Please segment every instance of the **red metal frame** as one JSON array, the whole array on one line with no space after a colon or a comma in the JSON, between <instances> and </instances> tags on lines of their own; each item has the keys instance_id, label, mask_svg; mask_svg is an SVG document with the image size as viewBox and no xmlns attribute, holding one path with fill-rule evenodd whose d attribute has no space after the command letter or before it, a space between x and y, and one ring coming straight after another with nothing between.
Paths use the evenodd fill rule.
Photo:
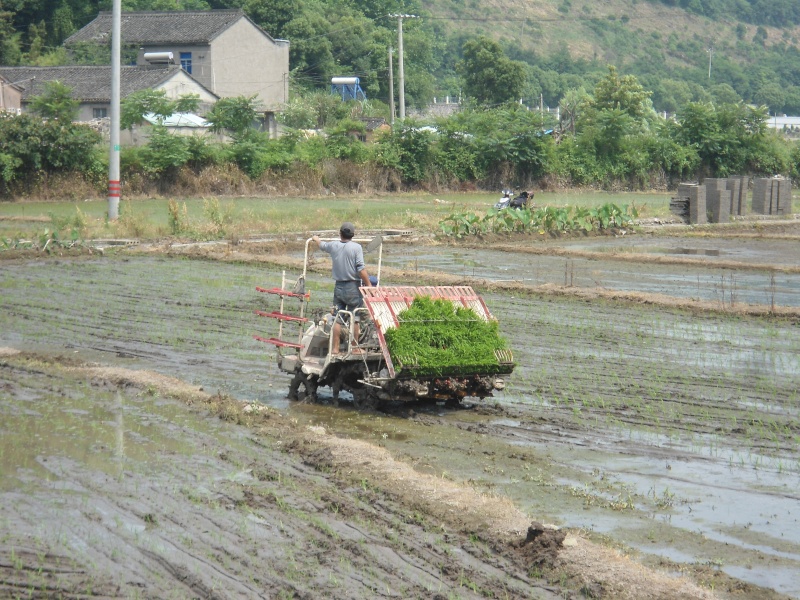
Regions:
<instances>
[{"instance_id":1,"label":"red metal frame","mask_svg":"<svg viewBox=\"0 0 800 600\"><path fill-rule=\"evenodd\" d=\"M284 321L307 322L308 320L307 318L285 314L277 311L270 312L268 313L264 311L256 310L255 314L265 317L273 318Z\"/></svg>"},{"instance_id":2,"label":"red metal frame","mask_svg":"<svg viewBox=\"0 0 800 600\"><path fill-rule=\"evenodd\" d=\"M260 292L265 293L274 294L284 296L309 299L310 295L309 293L302 294L279 288L263 288L256 286L256 290Z\"/></svg>"},{"instance_id":3,"label":"red metal frame","mask_svg":"<svg viewBox=\"0 0 800 600\"><path fill-rule=\"evenodd\" d=\"M265 338L257 335L253 335L254 339L280 347L287 347L301 349L302 345L300 344L288 342L275 338Z\"/></svg>"}]
</instances>

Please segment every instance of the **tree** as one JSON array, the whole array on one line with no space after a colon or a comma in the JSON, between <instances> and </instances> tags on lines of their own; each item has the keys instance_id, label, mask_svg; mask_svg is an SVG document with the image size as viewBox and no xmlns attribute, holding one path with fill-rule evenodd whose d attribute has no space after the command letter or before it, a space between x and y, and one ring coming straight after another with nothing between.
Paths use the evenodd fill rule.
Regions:
<instances>
[{"instance_id":1,"label":"tree","mask_svg":"<svg viewBox=\"0 0 800 600\"><path fill-rule=\"evenodd\" d=\"M654 102L659 109L668 112L673 113L688 102L693 100L692 93L688 83L685 81L670 79L666 79L659 82L654 95Z\"/></svg>"},{"instance_id":2,"label":"tree","mask_svg":"<svg viewBox=\"0 0 800 600\"><path fill-rule=\"evenodd\" d=\"M49 38L50 46L58 46L75 31L73 12L69 5L63 3L53 12L52 25L52 32Z\"/></svg>"},{"instance_id":3,"label":"tree","mask_svg":"<svg viewBox=\"0 0 800 600\"><path fill-rule=\"evenodd\" d=\"M733 87L726 83L720 83L711 87L709 91L715 103L724 104L734 104L740 102L741 98L737 92L733 88Z\"/></svg>"},{"instance_id":4,"label":"tree","mask_svg":"<svg viewBox=\"0 0 800 600\"><path fill-rule=\"evenodd\" d=\"M29 25L28 30L29 50L24 57L30 62L34 62L42 55L46 42L46 25L44 21L41 21L38 25L33 23Z\"/></svg>"},{"instance_id":5,"label":"tree","mask_svg":"<svg viewBox=\"0 0 800 600\"><path fill-rule=\"evenodd\" d=\"M279 116L280 121L290 127L301 129L323 129L346 117L350 111L350 104L341 101L340 97L324 92L315 92L308 94L293 97Z\"/></svg>"},{"instance_id":6,"label":"tree","mask_svg":"<svg viewBox=\"0 0 800 600\"><path fill-rule=\"evenodd\" d=\"M800 86L790 86L786 91L786 100L784 108L788 114L800 114Z\"/></svg>"},{"instance_id":7,"label":"tree","mask_svg":"<svg viewBox=\"0 0 800 600\"><path fill-rule=\"evenodd\" d=\"M764 165L776 163L774 145L767 143L766 120L768 116L765 107L754 108L741 104L724 104L717 107L709 103L688 103L679 114L679 126L675 133L677 140L681 143L695 148L700 159L702 172L707 175L726 176L733 173L741 173Z\"/></svg>"},{"instance_id":8,"label":"tree","mask_svg":"<svg viewBox=\"0 0 800 600\"><path fill-rule=\"evenodd\" d=\"M591 96L587 93L583 87L576 89L571 89L566 92L559 103L560 111L560 123L562 130L569 130L571 134L575 134L577 122L581 112L591 99Z\"/></svg>"},{"instance_id":9,"label":"tree","mask_svg":"<svg viewBox=\"0 0 800 600\"><path fill-rule=\"evenodd\" d=\"M525 64L519 61L510 60L504 53L498 43L484 36L465 42L463 49L463 60L456 66L464 81L464 92L481 104L496 105L519 99L525 86Z\"/></svg>"},{"instance_id":10,"label":"tree","mask_svg":"<svg viewBox=\"0 0 800 600\"><path fill-rule=\"evenodd\" d=\"M248 16L274 38L282 38L286 35L285 30L287 24L296 16L305 12L306 4L301 0L247 0L243 7Z\"/></svg>"},{"instance_id":11,"label":"tree","mask_svg":"<svg viewBox=\"0 0 800 600\"><path fill-rule=\"evenodd\" d=\"M333 56L332 45L328 35L331 25L322 14L315 12L308 14L301 14L290 21L284 28L285 35L288 39L295 40L290 47L290 63L293 80L308 88L315 88L321 83L327 83L336 67L336 62Z\"/></svg>"},{"instance_id":12,"label":"tree","mask_svg":"<svg viewBox=\"0 0 800 600\"><path fill-rule=\"evenodd\" d=\"M96 156L92 150L100 140L100 135L85 125L63 122L54 119L46 120L33 114L14 115L10 113L0 113L0 191L7 192L11 185L19 184L26 185L49 173L60 172L83 173L89 175L97 172Z\"/></svg>"},{"instance_id":13,"label":"tree","mask_svg":"<svg viewBox=\"0 0 800 600\"><path fill-rule=\"evenodd\" d=\"M162 125L157 124L150 130L148 144L144 149L142 164L145 170L155 175L167 175L185 165L191 157L189 149L189 141L186 137L172 134Z\"/></svg>"},{"instance_id":14,"label":"tree","mask_svg":"<svg viewBox=\"0 0 800 600\"><path fill-rule=\"evenodd\" d=\"M219 132L223 130L229 130L236 136L244 135L258 119L260 114L260 103L256 100L257 94L250 97L241 96L229 98L223 98L218 101L207 116L212 125L212 131Z\"/></svg>"},{"instance_id":15,"label":"tree","mask_svg":"<svg viewBox=\"0 0 800 600\"><path fill-rule=\"evenodd\" d=\"M609 66L607 75L596 84L594 92L594 100L592 105L596 110L613 109L620 110L636 120L644 119L651 116L653 111L650 99L652 92L645 91L635 76L631 75L620 77L615 66Z\"/></svg>"},{"instance_id":16,"label":"tree","mask_svg":"<svg viewBox=\"0 0 800 600\"><path fill-rule=\"evenodd\" d=\"M4 9L3 0L0 0L0 64L7 65L17 65L21 57L20 42L20 35L15 32L14 21L14 13Z\"/></svg>"},{"instance_id":17,"label":"tree","mask_svg":"<svg viewBox=\"0 0 800 600\"><path fill-rule=\"evenodd\" d=\"M31 100L30 105L32 112L44 118L57 120L63 122L70 122L74 120L78 114L79 102L72 98L70 87L56 80L44 82L44 91L39 95L35 97Z\"/></svg>"},{"instance_id":18,"label":"tree","mask_svg":"<svg viewBox=\"0 0 800 600\"><path fill-rule=\"evenodd\" d=\"M770 82L759 88L754 95L753 100L758 104L766 106L770 112L774 114L783 109L786 99L786 93L783 86L773 82Z\"/></svg>"},{"instance_id":19,"label":"tree","mask_svg":"<svg viewBox=\"0 0 800 600\"><path fill-rule=\"evenodd\" d=\"M637 135L645 133L648 129L648 122L656 117L650 102L651 92L645 91L634 75L620 77L616 69L610 65L607 75L596 84L593 97L587 101L578 122L578 130L584 147L592 147L599 158L604 159L608 164L617 165L624 159L623 151L629 151L640 141L635 139Z\"/></svg>"}]
</instances>

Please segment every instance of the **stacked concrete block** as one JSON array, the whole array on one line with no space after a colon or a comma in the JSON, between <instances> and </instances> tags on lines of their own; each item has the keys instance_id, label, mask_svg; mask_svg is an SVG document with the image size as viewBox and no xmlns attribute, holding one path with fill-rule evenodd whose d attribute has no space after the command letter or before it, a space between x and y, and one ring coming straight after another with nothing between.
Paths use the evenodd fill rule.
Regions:
<instances>
[{"instance_id":1,"label":"stacked concrete block","mask_svg":"<svg viewBox=\"0 0 800 600\"><path fill-rule=\"evenodd\" d=\"M775 177L773 178L758 178L754 180L752 209L754 213L766 215L787 215L792 214L792 203L791 180L781 177Z\"/></svg>"},{"instance_id":2,"label":"stacked concrete block","mask_svg":"<svg viewBox=\"0 0 800 600\"><path fill-rule=\"evenodd\" d=\"M783 215L792 215L792 195L791 180L785 178L781 178L773 181L773 189L778 191L775 204L776 204L776 214Z\"/></svg>"},{"instance_id":3,"label":"stacked concrete block","mask_svg":"<svg viewBox=\"0 0 800 600\"><path fill-rule=\"evenodd\" d=\"M680 218L684 223L688 224L690 223L689 198L679 196L671 198L669 207L672 214Z\"/></svg>"},{"instance_id":4,"label":"stacked concrete block","mask_svg":"<svg viewBox=\"0 0 800 600\"><path fill-rule=\"evenodd\" d=\"M728 180L725 178L705 178L703 181L703 185L706 186L707 190L713 189L726 190Z\"/></svg>"},{"instance_id":5,"label":"stacked concrete block","mask_svg":"<svg viewBox=\"0 0 800 600\"><path fill-rule=\"evenodd\" d=\"M694 224L707 224L706 187L695 184L683 183L678 186L678 198L688 200L689 212L689 223Z\"/></svg>"},{"instance_id":6,"label":"stacked concrete block","mask_svg":"<svg viewBox=\"0 0 800 600\"><path fill-rule=\"evenodd\" d=\"M767 186L768 190L767 197L765 200L765 207L767 205L769 212L765 214L777 214L779 201L780 197L780 187L775 185L775 179L770 182L772 183Z\"/></svg>"},{"instance_id":7,"label":"stacked concrete block","mask_svg":"<svg viewBox=\"0 0 800 600\"><path fill-rule=\"evenodd\" d=\"M772 188L772 180L764 178L756 178L753 185L752 204L752 212L759 214L770 214L770 207Z\"/></svg>"},{"instance_id":8,"label":"stacked concrete block","mask_svg":"<svg viewBox=\"0 0 800 600\"><path fill-rule=\"evenodd\" d=\"M750 179L746 176L730 176L727 181L727 189L731 191L731 200L730 215L743 216L747 214L747 192Z\"/></svg>"},{"instance_id":9,"label":"stacked concrete block","mask_svg":"<svg viewBox=\"0 0 800 600\"><path fill-rule=\"evenodd\" d=\"M731 192L727 189L711 188L713 189L706 188L706 200L708 209L710 210L712 223L726 223L730 221Z\"/></svg>"},{"instance_id":10,"label":"stacked concrete block","mask_svg":"<svg viewBox=\"0 0 800 600\"><path fill-rule=\"evenodd\" d=\"M727 188L728 180L724 178L706 178L703 183L706 190L706 199L707 207L711 214L711 223L724 223L730 221L731 207L731 200L732 194Z\"/></svg>"}]
</instances>

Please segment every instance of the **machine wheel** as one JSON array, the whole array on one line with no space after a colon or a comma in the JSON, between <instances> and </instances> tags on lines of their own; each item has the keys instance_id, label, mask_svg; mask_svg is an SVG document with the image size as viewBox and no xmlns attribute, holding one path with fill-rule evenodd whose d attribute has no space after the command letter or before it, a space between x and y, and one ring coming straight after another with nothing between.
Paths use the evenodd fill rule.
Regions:
<instances>
[{"instance_id":1,"label":"machine wheel","mask_svg":"<svg viewBox=\"0 0 800 600\"><path fill-rule=\"evenodd\" d=\"M288 396L289 400L313 402L317 400L316 392L317 388L317 375L307 375L300 370L297 370L290 384ZM303 388L301 393L299 388Z\"/></svg>"},{"instance_id":2,"label":"machine wheel","mask_svg":"<svg viewBox=\"0 0 800 600\"><path fill-rule=\"evenodd\" d=\"M351 390L354 401L355 408L359 410L372 410L376 409L380 406L381 402L376 390L368 386L363 386L363 387Z\"/></svg>"}]
</instances>

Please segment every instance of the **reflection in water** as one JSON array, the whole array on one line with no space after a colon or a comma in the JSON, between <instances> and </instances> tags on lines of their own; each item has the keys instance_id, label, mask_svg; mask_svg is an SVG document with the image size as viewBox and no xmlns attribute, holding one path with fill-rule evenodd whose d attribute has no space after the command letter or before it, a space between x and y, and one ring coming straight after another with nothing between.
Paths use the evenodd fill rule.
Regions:
<instances>
[{"instance_id":1,"label":"reflection in water","mask_svg":"<svg viewBox=\"0 0 800 600\"><path fill-rule=\"evenodd\" d=\"M677 248L670 250L666 251L666 253L678 254L693 255L718 256L721 254L720 250L716 249L683 248Z\"/></svg>"},{"instance_id":2,"label":"reflection in water","mask_svg":"<svg viewBox=\"0 0 800 600\"><path fill-rule=\"evenodd\" d=\"M122 477L123 472L125 452L124 433L124 401L121 393L117 390L115 406L116 410L115 437L115 444L114 455L118 460L118 477Z\"/></svg>"},{"instance_id":3,"label":"reflection in water","mask_svg":"<svg viewBox=\"0 0 800 600\"><path fill-rule=\"evenodd\" d=\"M758 270L720 271L712 258L697 266L642 263L634 261L620 261L578 257L569 258L553 255L517 255L513 253L486 249L426 247L395 254L388 251L384 258L384 265L404 269L413 261L415 271L437 271L495 281L515 281L533 285L553 284L574 287L597 287L622 291L663 294L679 298L690 298L723 303L773 304L777 306L800 306L800 275L793 273L770 273ZM635 247L626 251L660 254L677 254L713 257L723 256L728 259L741 260L748 258L735 254L735 248L689 248L660 245ZM792 255L789 249L780 254L759 254L756 258L761 262L777 265L786 264ZM614 248L614 252L621 252L622 248Z\"/></svg>"}]
</instances>

